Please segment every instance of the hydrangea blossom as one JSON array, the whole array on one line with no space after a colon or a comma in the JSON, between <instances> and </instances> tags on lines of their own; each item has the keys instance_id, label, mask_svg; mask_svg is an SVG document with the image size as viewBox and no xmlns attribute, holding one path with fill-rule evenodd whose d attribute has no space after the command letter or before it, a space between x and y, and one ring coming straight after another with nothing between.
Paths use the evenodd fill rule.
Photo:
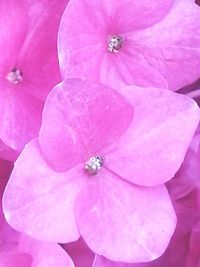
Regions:
<instances>
[{"instance_id":1,"label":"hydrangea blossom","mask_svg":"<svg viewBox=\"0 0 200 267\"><path fill-rule=\"evenodd\" d=\"M50 94L45 105L39 138L30 142L16 161L15 166L5 192L3 202L6 219L16 229L38 239L63 243L75 240L81 235L88 245L94 252L115 261L136 262L153 260L162 254L166 248L173 233L176 223L176 217L167 191L164 183L172 178L182 162L199 120L199 110L195 102L185 96L176 94L169 91L155 88L145 88L133 86L122 88L119 93L115 90L108 87L85 80L71 79L63 82L55 87Z\"/></svg>"},{"instance_id":2,"label":"hydrangea blossom","mask_svg":"<svg viewBox=\"0 0 200 267\"><path fill-rule=\"evenodd\" d=\"M69 3L62 18L58 38L59 57L60 65L63 77L79 77L84 76L94 80L99 81L115 88L124 84L133 84L145 86L158 86L164 88L168 86L170 90L176 90L194 81L200 77L200 29L197 21L200 21L200 10L198 6L194 4L194 0L160 0L148 1L142 0L138 1L124 0L120 1L110 0L72 0Z\"/></svg>"},{"instance_id":3,"label":"hydrangea blossom","mask_svg":"<svg viewBox=\"0 0 200 267\"><path fill-rule=\"evenodd\" d=\"M60 73L58 65L57 52L57 33L60 20L63 11L68 1L67 0L55 1L44 0L40 1L21 0L17 1L13 0L2 0L0 3L0 22L1 26L0 37L0 52L1 56L0 65L0 137L3 142L14 150L20 151L29 140L37 136L41 121L41 114L43 106L43 101L54 85L60 81ZM53 12L56 12L56 17Z\"/></svg>"}]
</instances>

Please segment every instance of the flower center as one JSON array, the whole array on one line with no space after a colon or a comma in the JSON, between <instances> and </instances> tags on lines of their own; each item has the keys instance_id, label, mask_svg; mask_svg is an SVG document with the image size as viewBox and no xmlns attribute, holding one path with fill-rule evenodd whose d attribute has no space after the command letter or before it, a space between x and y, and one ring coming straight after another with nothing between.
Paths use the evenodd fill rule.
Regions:
<instances>
[{"instance_id":1,"label":"flower center","mask_svg":"<svg viewBox=\"0 0 200 267\"><path fill-rule=\"evenodd\" d=\"M19 69L15 68L14 68L10 70L6 77L6 79L12 83L17 84L23 81L23 74Z\"/></svg>"},{"instance_id":2,"label":"flower center","mask_svg":"<svg viewBox=\"0 0 200 267\"><path fill-rule=\"evenodd\" d=\"M113 53L117 53L121 48L123 44L123 38L119 36L114 36L110 38L108 42L108 52Z\"/></svg>"},{"instance_id":3,"label":"flower center","mask_svg":"<svg viewBox=\"0 0 200 267\"><path fill-rule=\"evenodd\" d=\"M100 156L94 156L90 158L85 164L84 168L87 173L91 175L96 175L101 167L102 167L103 161L102 157Z\"/></svg>"}]
</instances>

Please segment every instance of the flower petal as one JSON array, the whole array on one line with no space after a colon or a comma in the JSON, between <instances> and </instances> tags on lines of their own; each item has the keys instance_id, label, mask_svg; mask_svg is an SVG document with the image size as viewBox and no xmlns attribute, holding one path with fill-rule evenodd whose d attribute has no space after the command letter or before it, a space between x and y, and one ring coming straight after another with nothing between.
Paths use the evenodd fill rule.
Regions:
<instances>
[{"instance_id":1,"label":"flower petal","mask_svg":"<svg viewBox=\"0 0 200 267\"><path fill-rule=\"evenodd\" d=\"M31 267L32 265L32 260L31 256L26 253L14 252L16 253L0 253L0 266L3 267Z\"/></svg>"},{"instance_id":2,"label":"flower petal","mask_svg":"<svg viewBox=\"0 0 200 267\"><path fill-rule=\"evenodd\" d=\"M15 88L9 87L6 82L1 84L5 86L4 91L0 91L0 122L1 120L0 129L0 137L5 144L9 146L13 149L18 151L22 150L26 143L33 138L37 137L39 130L41 122L43 103L42 101L36 99L31 96L20 91Z\"/></svg>"},{"instance_id":3,"label":"flower petal","mask_svg":"<svg viewBox=\"0 0 200 267\"><path fill-rule=\"evenodd\" d=\"M63 16L59 30L58 43L58 48L59 60L62 74L64 78L75 77L87 77L91 79L108 85L116 89L121 79L124 84L132 84L154 86L167 87L167 83L158 70L147 64L146 60L142 55L138 54L136 43L129 43L129 39L125 37L123 46L119 53L114 55L107 52L108 40L112 35L119 35L126 36L126 32L134 33L138 28L142 28L157 22L168 12L174 0L160 1L132 1L128 0L120 1L103 1L99 0L89 1L80 1L74 0L69 3ZM77 13L79 20L76 19Z\"/></svg>"},{"instance_id":4,"label":"flower petal","mask_svg":"<svg viewBox=\"0 0 200 267\"><path fill-rule=\"evenodd\" d=\"M33 266L52 267L58 266L61 267L74 267L74 265L72 261L68 255L61 247L61 246L55 243L52 243L37 241L27 236L23 235L22 236L19 242L18 249L25 252L30 254L32 256L33 260Z\"/></svg>"},{"instance_id":5,"label":"flower petal","mask_svg":"<svg viewBox=\"0 0 200 267\"><path fill-rule=\"evenodd\" d=\"M0 36L0 53L1 57L0 68L0 75L6 75L8 70L16 63L16 59L26 35L27 30L28 18L24 5L22 0L17 1L13 0L9 0L3 1L0 1L0 23L1 27Z\"/></svg>"},{"instance_id":6,"label":"flower petal","mask_svg":"<svg viewBox=\"0 0 200 267\"><path fill-rule=\"evenodd\" d=\"M25 41L18 57L18 65L19 69L23 72L24 79L31 84L33 89L28 93L31 93L38 98L45 99L47 95L50 91L57 83L61 81L60 70L59 70L57 50L57 39L58 29L60 22L61 17L64 10L69 0L62 0L58 1L54 0L51 1L47 0L43 0L41 1L25 1L25 3L29 17L29 27ZM28 88L23 88L27 91L28 91Z\"/></svg>"},{"instance_id":7,"label":"flower petal","mask_svg":"<svg viewBox=\"0 0 200 267\"><path fill-rule=\"evenodd\" d=\"M136 186L124 181L115 175L102 168L97 176L89 181L81 191L77 199L75 208L78 224L81 234L88 245L96 254L102 255L114 261L133 262L150 261L160 256L166 248L172 235L176 225L176 217L167 191L164 185L151 188Z\"/></svg>"},{"instance_id":8,"label":"flower petal","mask_svg":"<svg viewBox=\"0 0 200 267\"><path fill-rule=\"evenodd\" d=\"M134 108L134 118L128 130L116 144L115 149L112 149L105 157L105 166L122 177L136 184L148 186L162 184L173 177L183 161L186 152L192 139L200 117L200 110L194 101L187 97L182 95L176 94L170 91L153 88L142 88L130 86L122 89L120 92L131 102Z\"/></svg>"},{"instance_id":9,"label":"flower petal","mask_svg":"<svg viewBox=\"0 0 200 267\"><path fill-rule=\"evenodd\" d=\"M151 27L143 31L139 31L133 35L131 32L127 38L133 40L131 41L140 47L140 54L144 56L148 64L158 70L167 81L171 90L177 90L184 86L193 82L199 78L200 72L200 29L197 21L200 21L200 10L198 6L194 4L194 1L188 0L176 0L175 3L170 11L163 19L163 20Z\"/></svg>"},{"instance_id":10,"label":"flower petal","mask_svg":"<svg viewBox=\"0 0 200 267\"><path fill-rule=\"evenodd\" d=\"M76 224L74 212L74 202L85 180L81 175L81 171L78 166L66 173L59 173L55 172L46 164L41 155L37 140L34 140L28 144L17 160L4 194L3 201L5 217L10 225L17 230L30 236L37 239L48 241L65 243L78 239L79 235Z\"/></svg>"},{"instance_id":11,"label":"flower petal","mask_svg":"<svg viewBox=\"0 0 200 267\"><path fill-rule=\"evenodd\" d=\"M133 115L133 109L123 97L114 90L105 86L85 80L77 79L71 79L63 82L54 88L50 94L46 102L43 113L43 118L39 138L41 148L46 160L57 170L62 171L70 168L81 162L86 161L90 157L98 154L99 150L116 140L125 131L132 119Z\"/></svg>"}]
</instances>

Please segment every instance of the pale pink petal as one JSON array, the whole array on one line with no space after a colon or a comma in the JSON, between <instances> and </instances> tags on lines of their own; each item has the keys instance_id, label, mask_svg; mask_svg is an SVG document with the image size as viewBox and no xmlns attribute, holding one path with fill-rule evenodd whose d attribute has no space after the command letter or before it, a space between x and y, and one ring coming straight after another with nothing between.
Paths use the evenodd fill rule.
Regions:
<instances>
[{"instance_id":1,"label":"pale pink petal","mask_svg":"<svg viewBox=\"0 0 200 267\"><path fill-rule=\"evenodd\" d=\"M26 38L24 42L17 60L17 64L19 68L23 73L24 79L32 85L32 90L26 87L24 89L29 92L40 98L44 99L50 91L57 83L61 81L60 70L59 70L57 50L57 35L61 17L64 10L69 0L52 1L46 0L41 1L25 1L24 5L26 6L29 19L29 26Z\"/></svg>"},{"instance_id":2,"label":"pale pink petal","mask_svg":"<svg viewBox=\"0 0 200 267\"><path fill-rule=\"evenodd\" d=\"M74 267L74 265L72 261L66 252L61 247L61 246L55 243L51 243L39 241L34 240L27 236L23 235L20 239L18 247L19 251L22 251L28 253L32 256L33 260L31 267L57 267L55 266L62 267Z\"/></svg>"},{"instance_id":3,"label":"pale pink petal","mask_svg":"<svg viewBox=\"0 0 200 267\"><path fill-rule=\"evenodd\" d=\"M15 167L10 178L5 191L3 200L4 212L6 219L11 226L17 230L38 239L43 240L63 243L73 241L79 238L79 233L76 225L76 221L74 213L74 202L85 180L81 171L82 165L75 168L65 173L59 173L55 172L46 164L41 155L37 140L34 140L28 144L15 163Z\"/></svg>"},{"instance_id":4,"label":"pale pink petal","mask_svg":"<svg viewBox=\"0 0 200 267\"><path fill-rule=\"evenodd\" d=\"M63 82L54 88L50 94L46 102L43 113L42 127L41 127L39 139L42 151L47 161L56 169L62 171L70 168L96 154L98 154L99 150L117 140L126 129L131 121L133 116L133 109L123 97L114 90L105 86L85 80L77 79L71 79Z\"/></svg>"},{"instance_id":5,"label":"pale pink petal","mask_svg":"<svg viewBox=\"0 0 200 267\"><path fill-rule=\"evenodd\" d=\"M143 88L131 86L122 89L120 92L131 102L134 108L134 118L129 128L111 151L107 150L105 157L105 166L129 181L137 184L150 186L164 183L172 178L180 166L191 141L200 118L200 112L198 107L194 101L187 97L182 95L176 94L167 90L163 90L154 88Z\"/></svg>"},{"instance_id":6,"label":"pale pink petal","mask_svg":"<svg viewBox=\"0 0 200 267\"><path fill-rule=\"evenodd\" d=\"M75 242L70 243L63 245L63 247L70 256L72 259L76 267L92 267L93 265L92 266L94 259L95 255L88 247L82 238L81 238Z\"/></svg>"},{"instance_id":7,"label":"pale pink petal","mask_svg":"<svg viewBox=\"0 0 200 267\"><path fill-rule=\"evenodd\" d=\"M140 47L140 54L144 56L149 65L150 65L157 69L164 77L167 81L171 90L176 90L197 80L200 75L200 33L200 29L197 21L200 21L200 10L198 6L194 4L194 0L176 0L171 10L163 19L163 20L151 27L143 31L139 31L133 35L132 33L128 34L127 38L132 40L133 43Z\"/></svg>"},{"instance_id":8,"label":"pale pink petal","mask_svg":"<svg viewBox=\"0 0 200 267\"><path fill-rule=\"evenodd\" d=\"M16 0L5 0L7 1L2 0L0 3L0 23L1 27L0 36L0 53L1 57L0 68L0 76L6 76L7 72L16 62L16 57L19 52L27 31L28 16L27 15L26 10L23 5L23 0L14 1Z\"/></svg>"},{"instance_id":9,"label":"pale pink petal","mask_svg":"<svg viewBox=\"0 0 200 267\"><path fill-rule=\"evenodd\" d=\"M81 190L76 202L76 213L78 225L82 236L90 248L96 253L115 261L130 262L150 261L160 256L165 250L174 231L176 224L176 217L167 191L165 186L160 186L148 188L133 185L123 180L102 168L99 172L98 176L88 181L83 190Z\"/></svg>"},{"instance_id":10,"label":"pale pink petal","mask_svg":"<svg viewBox=\"0 0 200 267\"><path fill-rule=\"evenodd\" d=\"M26 143L37 136L38 134L41 122L41 117L43 105L43 102L34 98L31 96L22 92L21 92L20 88L13 88L8 86L6 81L5 83L0 84L4 86L4 90L0 91L0 122L1 120L0 129L0 137L5 144L9 146L13 149L18 151L22 150Z\"/></svg>"},{"instance_id":11,"label":"pale pink petal","mask_svg":"<svg viewBox=\"0 0 200 267\"><path fill-rule=\"evenodd\" d=\"M30 255L26 253L16 252L15 253L11 252L12 253L0 253L0 266L3 267L32 267L32 259Z\"/></svg>"}]
</instances>

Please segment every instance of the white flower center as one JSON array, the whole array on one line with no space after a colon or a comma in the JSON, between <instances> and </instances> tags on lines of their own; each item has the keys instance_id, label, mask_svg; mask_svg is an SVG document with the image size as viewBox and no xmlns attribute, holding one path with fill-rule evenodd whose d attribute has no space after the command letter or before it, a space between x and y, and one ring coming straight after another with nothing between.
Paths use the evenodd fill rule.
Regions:
<instances>
[{"instance_id":1,"label":"white flower center","mask_svg":"<svg viewBox=\"0 0 200 267\"><path fill-rule=\"evenodd\" d=\"M101 156L94 156L90 158L85 164L84 168L88 174L92 175L96 175L101 167L102 167L103 161L103 160Z\"/></svg>"},{"instance_id":2,"label":"white flower center","mask_svg":"<svg viewBox=\"0 0 200 267\"><path fill-rule=\"evenodd\" d=\"M108 42L108 52L113 53L117 53L121 48L123 44L123 38L119 36L114 36L110 38Z\"/></svg>"},{"instance_id":3,"label":"white flower center","mask_svg":"<svg viewBox=\"0 0 200 267\"><path fill-rule=\"evenodd\" d=\"M14 68L10 70L6 77L6 79L12 83L17 84L23 81L23 76L22 72L18 69L16 68Z\"/></svg>"}]
</instances>

